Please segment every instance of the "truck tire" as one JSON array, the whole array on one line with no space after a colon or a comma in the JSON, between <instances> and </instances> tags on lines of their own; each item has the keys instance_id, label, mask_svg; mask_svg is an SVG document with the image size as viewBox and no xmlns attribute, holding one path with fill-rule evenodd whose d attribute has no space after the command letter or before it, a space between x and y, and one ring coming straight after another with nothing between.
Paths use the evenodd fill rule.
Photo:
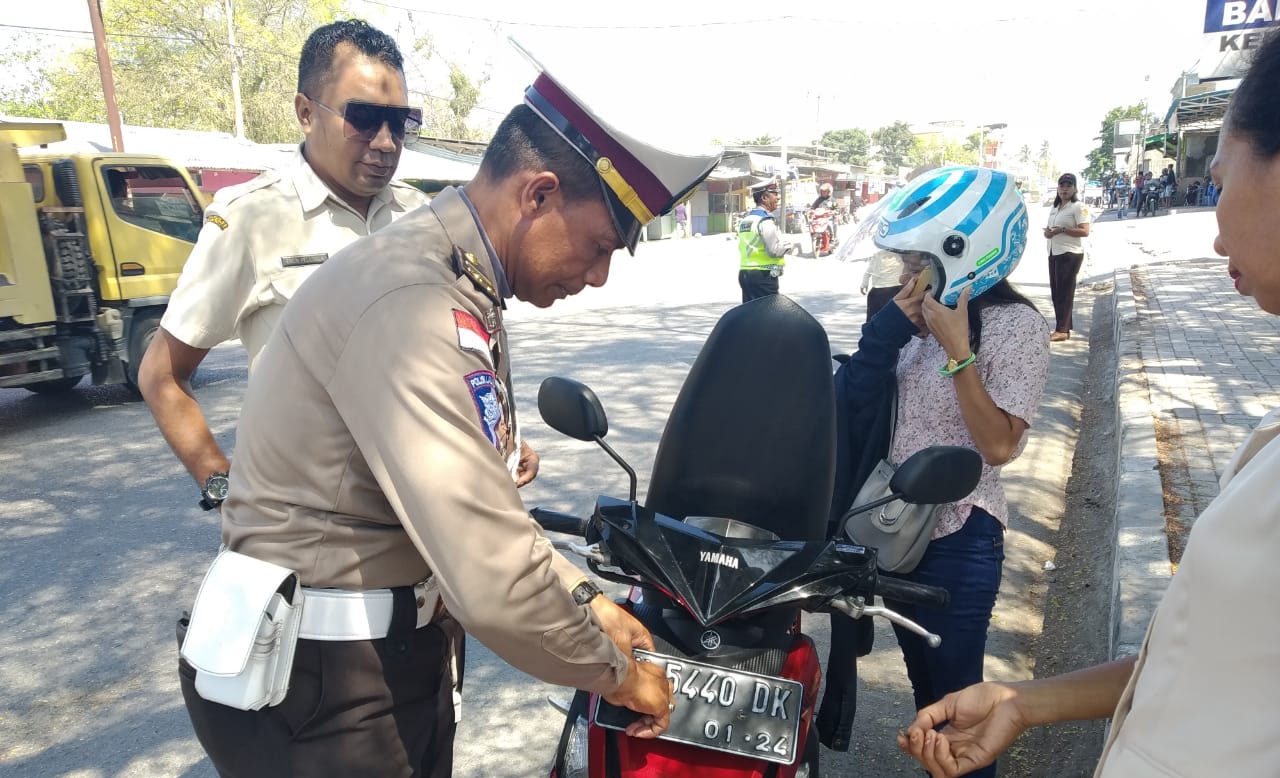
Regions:
<instances>
[{"instance_id":1,"label":"truck tire","mask_svg":"<svg viewBox=\"0 0 1280 778\"><path fill-rule=\"evenodd\" d=\"M34 393L42 395L47 395L58 394L66 392L78 385L84 376L78 375L49 380L27 385L24 388Z\"/></svg>"},{"instance_id":2,"label":"truck tire","mask_svg":"<svg viewBox=\"0 0 1280 778\"><path fill-rule=\"evenodd\" d=\"M128 347L126 363L127 368L126 373L127 381L134 389L138 389L138 377L141 360L159 328L163 311L158 309L149 309L134 316L128 338Z\"/></svg>"}]
</instances>

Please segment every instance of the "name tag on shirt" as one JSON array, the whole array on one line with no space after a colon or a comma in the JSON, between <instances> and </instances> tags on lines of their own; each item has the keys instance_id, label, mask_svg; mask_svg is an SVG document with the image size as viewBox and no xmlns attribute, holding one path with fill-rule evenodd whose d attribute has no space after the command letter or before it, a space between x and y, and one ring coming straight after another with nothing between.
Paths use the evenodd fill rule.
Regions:
<instances>
[{"instance_id":1,"label":"name tag on shirt","mask_svg":"<svg viewBox=\"0 0 1280 778\"><path fill-rule=\"evenodd\" d=\"M283 268L289 268L321 264L326 261L328 257L328 253L320 253L316 254L296 255L282 256L280 260Z\"/></svg>"}]
</instances>

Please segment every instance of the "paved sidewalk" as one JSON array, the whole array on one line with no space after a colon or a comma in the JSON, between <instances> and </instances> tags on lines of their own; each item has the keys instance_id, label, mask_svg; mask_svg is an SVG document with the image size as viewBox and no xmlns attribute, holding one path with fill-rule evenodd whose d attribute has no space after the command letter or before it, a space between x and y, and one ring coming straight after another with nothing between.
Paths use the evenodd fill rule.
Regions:
<instances>
[{"instance_id":1,"label":"paved sidewalk","mask_svg":"<svg viewBox=\"0 0 1280 778\"><path fill-rule=\"evenodd\" d=\"M1143 252L1148 263L1116 268L1119 404L1118 413L1122 425L1119 496L1117 504L1116 598L1112 652L1118 658L1138 651L1151 616L1175 569L1195 518L1218 493L1218 481L1233 452L1274 401L1280 387L1280 319L1258 309L1252 299L1239 296L1226 272L1226 260L1211 255L1212 223L1199 213L1154 220L1126 236L1130 244Z\"/></svg>"}]
</instances>

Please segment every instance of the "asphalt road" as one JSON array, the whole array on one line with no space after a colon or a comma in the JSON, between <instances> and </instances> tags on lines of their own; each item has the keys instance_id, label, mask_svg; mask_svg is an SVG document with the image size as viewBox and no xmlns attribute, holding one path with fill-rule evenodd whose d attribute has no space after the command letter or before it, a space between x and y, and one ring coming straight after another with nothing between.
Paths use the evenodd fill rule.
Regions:
<instances>
[{"instance_id":1,"label":"asphalt road","mask_svg":"<svg viewBox=\"0 0 1280 778\"><path fill-rule=\"evenodd\" d=\"M82 386L59 398L36 397L21 390L0 390L0 669L0 776L99 778L205 777L215 775L191 733L176 682L174 619L189 603L219 540L215 519L196 508L196 489L161 440L144 405L125 388ZM507 316L526 436L542 455L542 475L523 491L527 504L586 512L598 493L625 495L626 476L591 444L566 440L543 425L534 410L537 385L549 374L567 375L592 384L609 413L611 443L639 471L642 491L661 430L681 381L718 316L738 301L735 245L722 236L642 245L636 258L618 257L609 285L541 312L517 302ZM1005 586L992 632L987 674L1003 678L1029 677L1034 663L1028 642L1039 632L1046 589L1041 561L1049 556L1071 462L1086 347L1082 338L1055 352L1054 377L1024 458L1006 471L1017 514L1010 536ZM568 693L518 674L475 643L470 648L455 775L461 778L512 778L545 774L561 723L544 698ZM864 663L856 750L848 754L823 753L827 776L920 774L892 745L892 733L911 717L909 689L891 633L882 625L874 654ZM858 286L863 265L802 258L791 259L781 287L822 321L836 351L854 348L864 309ZM246 377L244 351L234 342L212 350L197 379L199 397L221 444L232 449L236 416ZM1023 262L1014 279L1049 312L1043 261ZM1079 306L1086 328L1090 294L1085 287ZM808 624L819 641L825 639L822 618ZM1033 207L1033 226L1043 218Z\"/></svg>"}]
</instances>

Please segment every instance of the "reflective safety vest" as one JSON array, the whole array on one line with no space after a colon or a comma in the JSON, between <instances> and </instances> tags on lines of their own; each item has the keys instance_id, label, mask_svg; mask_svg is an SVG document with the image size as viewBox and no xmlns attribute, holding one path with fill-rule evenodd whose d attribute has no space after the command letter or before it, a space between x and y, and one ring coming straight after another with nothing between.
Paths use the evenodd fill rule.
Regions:
<instances>
[{"instance_id":1,"label":"reflective safety vest","mask_svg":"<svg viewBox=\"0 0 1280 778\"><path fill-rule=\"evenodd\" d=\"M738 245L740 256L740 270L767 270L784 265L784 258L770 256L766 249L759 228L760 223L767 219L773 219L772 215L760 208L755 208L740 220L738 227Z\"/></svg>"}]
</instances>

